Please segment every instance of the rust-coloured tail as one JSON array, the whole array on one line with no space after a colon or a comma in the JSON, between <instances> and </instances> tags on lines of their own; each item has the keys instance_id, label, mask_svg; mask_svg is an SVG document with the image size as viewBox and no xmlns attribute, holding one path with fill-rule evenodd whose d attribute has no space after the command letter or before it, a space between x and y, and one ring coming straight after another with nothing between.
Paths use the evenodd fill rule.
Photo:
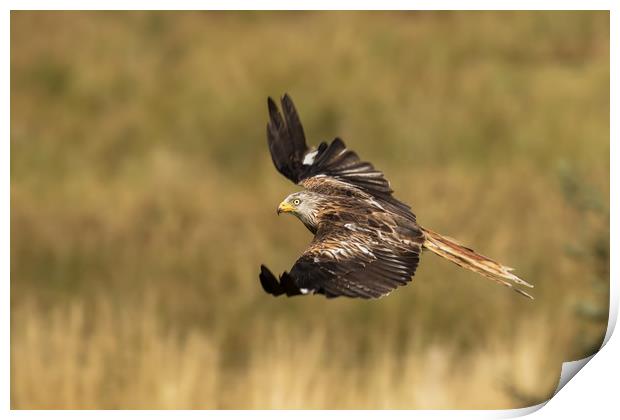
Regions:
<instances>
[{"instance_id":1,"label":"rust-coloured tail","mask_svg":"<svg viewBox=\"0 0 620 420\"><path fill-rule=\"evenodd\" d=\"M425 241L423 246L434 253L456 264L461 267L468 269L500 283L529 298L534 299L531 295L515 287L515 284L531 288L534 286L511 273L513 269L477 253L473 250L462 245L452 239L425 228L421 228L425 235Z\"/></svg>"}]
</instances>

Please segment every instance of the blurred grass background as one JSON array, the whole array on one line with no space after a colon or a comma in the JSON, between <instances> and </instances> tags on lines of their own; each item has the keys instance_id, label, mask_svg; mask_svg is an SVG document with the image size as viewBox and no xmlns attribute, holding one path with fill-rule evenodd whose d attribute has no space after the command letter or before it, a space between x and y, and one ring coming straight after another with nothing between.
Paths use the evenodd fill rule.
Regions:
<instances>
[{"instance_id":1,"label":"blurred grass background","mask_svg":"<svg viewBox=\"0 0 620 420\"><path fill-rule=\"evenodd\" d=\"M556 388L561 362L585 356L599 346L606 326L609 270L609 12L11 12L11 408L514 408L541 402ZM296 219L275 216L277 203L296 188L274 170L265 145L266 97L291 93L311 143L341 136L349 146L386 173L399 198L411 204L421 224L457 239L517 269L517 274L536 285L534 303L433 256L425 255L412 284L379 301L326 300L321 297L274 299L262 293L257 276L260 262L279 272L289 268L312 237Z\"/></svg>"}]
</instances>

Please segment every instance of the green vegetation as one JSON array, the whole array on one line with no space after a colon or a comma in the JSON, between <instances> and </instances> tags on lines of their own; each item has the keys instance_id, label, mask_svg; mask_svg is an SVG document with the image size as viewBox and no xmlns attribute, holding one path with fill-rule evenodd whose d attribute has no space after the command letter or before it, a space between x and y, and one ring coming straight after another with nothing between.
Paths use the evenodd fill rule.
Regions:
<instances>
[{"instance_id":1,"label":"green vegetation","mask_svg":"<svg viewBox=\"0 0 620 420\"><path fill-rule=\"evenodd\" d=\"M599 344L606 323L590 322L585 332L580 313L591 302L604 311L607 304L592 284L608 293L609 201L609 12L410 12L406 13L330 12L13 12L11 18L11 379L13 408L227 408L266 407L507 408L525 404L511 389L540 402L555 388L562 361L584 356ZM340 136L349 146L385 172L399 198L411 204L421 224L455 238L517 269L516 274L535 285L533 302L430 255L425 255L412 284L379 301L326 300L321 297L274 299L262 292L257 278L260 262L278 271L288 269L311 238L299 221L274 215L278 202L296 188L274 170L265 144L266 96L293 95L311 143Z\"/></svg>"}]
</instances>

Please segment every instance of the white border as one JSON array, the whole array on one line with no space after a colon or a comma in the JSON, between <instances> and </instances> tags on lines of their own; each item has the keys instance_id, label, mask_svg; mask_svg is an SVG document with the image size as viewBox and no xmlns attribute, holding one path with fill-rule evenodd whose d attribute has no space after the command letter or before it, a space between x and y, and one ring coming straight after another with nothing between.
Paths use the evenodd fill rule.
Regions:
<instances>
[{"instance_id":1,"label":"white border","mask_svg":"<svg viewBox=\"0 0 620 420\"><path fill-rule=\"evenodd\" d=\"M86 3L65 0L54 2L52 9L47 1L9 1L1 20L2 41L0 45L3 61L0 71L3 89L2 111L0 118L6 137L2 144L1 165L4 181L0 185L2 196L6 200L2 208L2 242L1 268L4 275L4 301L1 312L1 326L3 334L2 395L5 399L5 411L10 407L10 360L9 356L10 282L10 141L10 94L10 15L9 10L50 9L128 10L133 9L172 9L190 10L207 8L212 10L233 9L348 9L352 6L367 10L390 9L416 9L420 10L463 9L463 2L453 1L440 1L424 3L386 0L374 3L367 2L299 1L292 4L283 0L263 2L260 7L253 3L236 0L227 2L173 1L93 1ZM535 413L536 418L564 417L600 415L617 412L616 391L618 382L620 346L617 339L611 335L617 318L618 306L617 262L619 258L617 242L619 231L616 220L612 217L610 222L611 250L611 288L610 321L604 347L583 370L578 380L571 381L541 410ZM613 163L618 162L617 125L614 119L617 115L618 88L614 75L618 73L617 54L619 18L611 1L565 1L559 2L523 0L498 3L489 1L467 1L470 10L511 10L515 9L542 10L555 9L557 5L570 10L611 10L611 139L611 185L610 198L611 215L617 213L620 190L618 186L618 170ZM425 411L355 412L356 416L388 415L394 418L452 418L456 416L463 418L500 418L520 416L535 411L546 404L526 409L489 411ZM342 416L343 412L261 411L248 413L235 411L209 412L209 416L221 418L238 416L243 414L267 418L296 416L302 418L317 415L336 418ZM109 412L99 411L13 411L10 415L28 418L41 416L62 418L69 417L82 418L86 415L94 417L109 416ZM118 411L113 414L124 417L195 416L205 416L201 411L175 411L171 412L139 411Z\"/></svg>"},{"instance_id":2,"label":"white border","mask_svg":"<svg viewBox=\"0 0 620 420\"><path fill-rule=\"evenodd\" d=\"M1 40L0 44L1 52L0 78L2 97L0 104L1 109L0 116L0 126L5 134L4 141L1 142L0 163L2 181L0 185L0 192L3 202L1 209L0 227L1 231L0 242L1 251L0 258L0 265L3 275L3 300L0 312L0 327L2 331L1 339L3 344L1 347L2 361L0 386L6 409L10 409L10 270L10 140L10 93L10 74L10 15L7 10L0 18L0 26Z\"/></svg>"},{"instance_id":3,"label":"white border","mask_svg":"<svg viewBox=\"0 0 620 420\"><path fill-rule=\"evenodd\" d=\"M201 10L347 10L555 10L559 6L561 10L611 10L613 2L604 0L581 1L577 0L551 1L524 0L520 1L470 1L466 2L454 0L422 1L409 2L401 0L384 0L380 2L360 1L301 0L293 2L282 0L272 0L257 2L239 0L219 1L180 0L126 1L118 0L82 2L71 0L65 0L55 1L52 8L49 1L32 0L8 1L9 9L18 10L48 10L67 9L90 10Z\"/></svg>"}]
</instances>

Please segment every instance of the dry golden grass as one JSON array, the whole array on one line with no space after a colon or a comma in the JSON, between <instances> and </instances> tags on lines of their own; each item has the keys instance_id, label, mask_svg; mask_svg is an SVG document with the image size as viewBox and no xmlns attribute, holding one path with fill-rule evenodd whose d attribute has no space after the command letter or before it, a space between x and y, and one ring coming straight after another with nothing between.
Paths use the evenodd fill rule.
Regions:
<instances>
[{"instance_id":1,"label":"dry golden grass","mask_svg":"<svg viewBox=\"0 0 620 420\"><path fill-rule=\"evenodd\" d=\"M562 361L582 357L599 342L604 325L579 318L575 305L600 299L595 276L606 290L605 256L609 249L609 219L587 208L609 209L609 14L604 12L406 13L271 13L13 12L11 18L11 399L13 408L334 408L338 407L413 408L511 408L544 400L554 388ZM311 237L295 219L274 216L277 203L296 188L275 172L265 145L266 96L292 93L311 143L337 136L386 173L399 198L411 204L421 223L518 269L517 274L535 285L533 302L426 254L411 285L375 302L317 298L274 299L264 294L257 279L261 262L278 271L289 268ZM571 181L564 190L560 174Z\"/></svg>"},{"instance_id":2,"label":"dry golden grass","mask_svg":"<svg viewBox=\"0 0 620 420\"><path fill-rule=\"evenodd\" d=\"M369 355L360 358L358 346L342 337L330 336L319 325L305 331L281 321L259 327L253 332L252 349L246 349L249 357L242 365L232 369L223 364L221 337L194 328L183 333L163 326L158 320L157 301L150 297L135 307L123 308L103 299L93 308L77 301L44 314L34 303L13 311L14 322L21 327L14 332L12 367L20 372L12 380L13 408L49 409L146 408L150 409L279 408L375 408L503 408L515 405L512 386L532 395L546 395L554 388L559 366L550 346L552 326L541 319L533 318L514 333L512 346L491 345L466 355L459 354L453 349L438 344L425 348L416 342L423 337L413 337L400 344L395 330L384 331L380 340L372 343L366 351Z\"/></svg>"}]
</instances>

